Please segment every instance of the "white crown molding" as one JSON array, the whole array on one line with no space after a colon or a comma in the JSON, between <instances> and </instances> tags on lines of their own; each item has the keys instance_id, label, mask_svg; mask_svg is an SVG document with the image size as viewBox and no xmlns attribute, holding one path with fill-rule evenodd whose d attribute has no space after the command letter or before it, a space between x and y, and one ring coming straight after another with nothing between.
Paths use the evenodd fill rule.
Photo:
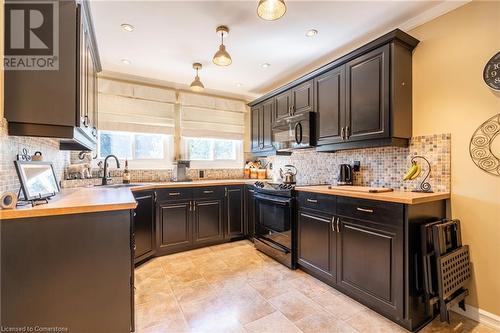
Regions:
<instances>
[{"instance_id":1,"label":"white crown molding","mask_svg":"<svg viewBox=\"0 0 500 333\"><path fill-rule=\"evenodd\" d=\"M468 305L466 305L466 311L464 311L456 305L451 310L455 312L480 323L484 325L500 331L500 316L494 314L478 308Z\"/></svg>"},{"instance_id":2,"label":"white crown molding","mask_svg":"<svg viewBox=\"0 0 500 333\"><path fill-rule=\"evenodd\" d=\"M449 0L443 2L412 18L404 23L400 25L400 29L406 32L421 25L434 19L451 11L468 3L473 0L461 0L459 1Z\"/></svg>"}]
</instances>

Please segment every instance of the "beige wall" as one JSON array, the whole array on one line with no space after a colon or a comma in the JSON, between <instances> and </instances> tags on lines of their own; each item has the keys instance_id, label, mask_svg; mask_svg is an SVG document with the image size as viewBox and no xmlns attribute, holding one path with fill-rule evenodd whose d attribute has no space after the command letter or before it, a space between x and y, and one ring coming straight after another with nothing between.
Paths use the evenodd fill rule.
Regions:
<instances>
[{"instance_id":1,"label":"beige wall","mask_svg":"<svg viewBox=\"0 0 500 333\"><path fill-rule=\"evenodd\" d=\"M489 174L476 167L469 155L468 147L472 133L487 119L500 112L500 93L491 90L482 82L482 72L485 64L500 48L500 2L483 2L475 1L413 29L410 33L421 41L413 53L413 134L417 136L436 133L451 133L452 143L451 151L452 193L451 205L452 217L461 219L463 240L470 248L473 265L473 280L470 286L471 294L467 300L469 304L500 316L500 177ZM500 135L496 140L495 147L500 148Z\"/></svg>"}]
</instances>

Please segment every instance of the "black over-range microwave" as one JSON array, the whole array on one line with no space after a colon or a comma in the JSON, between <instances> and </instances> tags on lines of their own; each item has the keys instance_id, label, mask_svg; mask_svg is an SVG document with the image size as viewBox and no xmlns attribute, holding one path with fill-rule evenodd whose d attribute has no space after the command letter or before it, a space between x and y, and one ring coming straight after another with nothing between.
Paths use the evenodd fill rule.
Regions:
<instances>
[{"instance_id":1,"label":"black over-range microwave","mask_svg":"<svg viewBox=\"0 0 500 333\"><path fill-rule=\"evenodd\" d=\"M289 151L295 149L299 149L313 147L316 145L315 127L316 114L313 112L308 112L300 114L293 115L278 121L274 124L272 129L273 143L274 146L277 151Z\"/></svg>"}]
</instances>

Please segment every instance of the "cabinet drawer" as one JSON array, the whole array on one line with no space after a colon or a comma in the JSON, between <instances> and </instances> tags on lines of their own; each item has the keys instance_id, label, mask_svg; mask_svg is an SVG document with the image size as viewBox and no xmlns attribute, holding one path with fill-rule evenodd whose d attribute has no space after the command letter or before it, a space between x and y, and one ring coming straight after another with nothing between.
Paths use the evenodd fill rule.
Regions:
<instances>
[{"instance_id":1,"label":"cabinet drawer","mask_svg":"<svg viewBox=\"0 0 500 333\"><path fill-rule=\"evenodd\" d=\"M338 215L352 218L365 220L391 225L398 225L403 226L403 210L403 204L393 203L371 200L350 198L346 197L338 197L337 202L337 211Z\"/></svg>"},{"instance_id":2,"label":"cabinet drawer","mask_svg":"<svg viewBox=\"0 0 500 333\"><path fill-rule=\"evenodd\" d=\"M188 200L192 199L192 196L193 190L189 188L172 188L168 189L161 189L157 190L157 196L158 200L162 201L169 200Z\"/></svg>"},{"instance_id":3,"label":"cabinet drawer","mask_svg":"<svg viewBox=\"0 0 500 333\"><path fill-rule=\"evenodd\" d=\"M298 192L298 200L299 208L305 208L312 209L332 214L336 214L336 197L331 195L326 195L314 193L306 192Z\"/></svg>"},{"instance_id":4,"label":"cabinet drawer","mask_svg":"<svg viewBox=\"0 0 500 333\"><path fill-rule=\"evenodd\" d=\"M224 187L222 186L213 186L209 187L193 188L193 197L194 199L203 198L203 199L208 198L208 199L213 198L220 198L224 197Z\"/></svg>"}]
</instances>

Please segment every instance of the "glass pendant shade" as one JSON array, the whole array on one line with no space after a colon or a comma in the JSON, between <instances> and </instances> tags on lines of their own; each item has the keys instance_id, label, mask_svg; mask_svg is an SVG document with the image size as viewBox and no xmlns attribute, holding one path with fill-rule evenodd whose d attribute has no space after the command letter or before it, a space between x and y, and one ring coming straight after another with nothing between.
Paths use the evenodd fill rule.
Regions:
<instances>
[{"instance_id":1,"label":"glass pendant shade","mask_svg":"<svg viewBox=\"0 0 500 333\"><path fill-rule=\"evenodd\" d=\"M226 50L225 46L221 44L218 51L214 54L213 60L214 64L221 66L227 66L231 64L232 62L231 56L229 54Z\"/></svg>"},{"instance_id":2,"label":"glass pendant shade","mask_svg":"<svg viewBox=\"0 0 500 333\"><path fill-rule=\"evenodd\" d=\"M282 17L285 13L287 9L286 5L284 0L260 0L257 8L257 12L258 16L265 20L273 21L278 19Z\"/></svg>"},{"instance_id":3,"label":"glass pendant shade","mask_svg":"<svg viewBox=\"0 0 500 333\"><path fill-rule=\"evenodd\" d=\"M204 86L201 81L198 75L197 74L194 80L191 84L190 86L191 90L196 92L200 92L204 90Z\"/></svg>"},{"instance_id":4,"label":"glass pendant shade","mask_svg":"<svg viewBox=\"0 0 500 333\"><path fill-rule=\"evenodd\" d=\"M202 64L200 63L194 63L192 68L196 70L196 74L195 78L191 84L190 87L191 90L197 92L201 92L204 90L204 86L199 77L198 72L202 67Z\"/></svg>"}]
</instances>

